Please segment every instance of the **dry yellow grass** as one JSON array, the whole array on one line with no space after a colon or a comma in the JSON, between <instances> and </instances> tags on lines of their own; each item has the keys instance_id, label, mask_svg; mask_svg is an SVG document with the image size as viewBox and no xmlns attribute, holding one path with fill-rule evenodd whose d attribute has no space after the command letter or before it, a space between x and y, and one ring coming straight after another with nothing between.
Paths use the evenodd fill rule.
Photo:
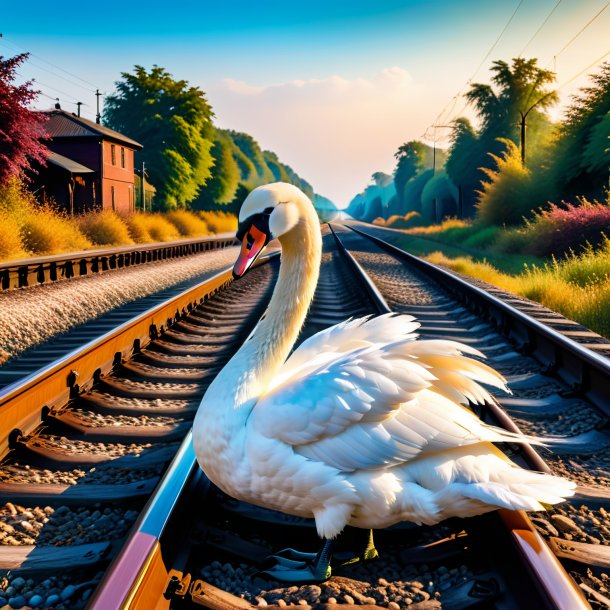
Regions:
<instances>
[{"instance_id":1,"label":"dry yellow grass","mask_svg":"<svg viewBox=\"0 0 610 610\"><path fill-rule=\"evenodd\" d=\"M186 237L199 237L208 235L209 231L207 223L195 213L184 210L174 210L166 214L168 220L177 228L181 236Z\"/></svg>"},{"instance_id":2,"label":"dry yellow grass","mask_svg":"<svg viewBox=\"0 0 610 610\"><path fill-rule=\"evenodd\" d=\"M21 227L21 238L23 246L27 251L35 255L54 254L69 251L85 250L92 247L92 243L81 233L76 225L67 217L49 208L44 207L30 211L25 218Z\"/></svg>"},{"instance_id":3,"label":"dry yellow grass","mask_svg":"<svg viewBox=\"0 0 610 610\"><path fill-rule=\"evenodd\" d=\"M149 215L147 213L147 227L148 231L153 241L157 241L161 242L178 240L180 238L180 234L175 225L170 222L162 213L154 213Z\"/></svg>"},{"instance_id":4,"label":"dry yellow grass","mask_svg":"<svg viewBox=\"0 0 610 610\"><path fill-rule=\"evenodd\" d=\"M27 255L22 246L20 234L20 226L11 215L3 211L0 211L0 260L6 260L22 258Z\"/></svg>"},{"instance_id":5,"label":"dry yellow grass","mask_svg":"<svg viewBox=\"0 0 610 610\"><path fill-rule=\"evenodd\" d=\"M486 262L475 262L467 257L449 258L438 251L426 257L429 261L446 267L468 276L480 279L500 288L538 302L545 306L566 316L605 336L610 337L610 273L609 252L607 250L597 253L589 252L581 256L573 256L546 266L525 268L521 275L511 275L502 273ZM584 274L588 264L596 272ZM600 269L606 269L606 273L602 273ZM589 280L584 281L585 274Z\"/></svg>"},{"instance_id":6,"label":"dry yellow grass","mask_svg":"<svg viewBox=\"0 0 610 610\"><path fill-rule=\"evenodd\" d=\"M134 243L129 233L127 225L122 218L110 210L105 210L98 212L90 212L76 219L79 228L93 244L101 246L120 245L128 245Z\"/></svg>"},{"instance_id":7,"label":"dry yellow grass","mask_svg":"<svg viewBox=\"0 0 610 610\"><path fill-rule=\"evenodd\" d=\"M207 223L210 233L218 234L216 233L237 232L238 220L235 215L227 212L213 211L201 211L197 214Z\"/></svg>"}]
</instances>

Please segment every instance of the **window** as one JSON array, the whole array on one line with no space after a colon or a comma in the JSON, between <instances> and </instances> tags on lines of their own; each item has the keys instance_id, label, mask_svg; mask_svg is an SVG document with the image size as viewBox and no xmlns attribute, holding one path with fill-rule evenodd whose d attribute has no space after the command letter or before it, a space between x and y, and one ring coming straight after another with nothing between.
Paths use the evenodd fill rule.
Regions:
<instances>
[{"instance_id":1,"label":"window","mask_svg":"<svg viewBox=\"0 0 610 610\"><path fill-rule=\"evenodd\" d=\"M124 168L125 168L125 151L124 147L121 147L121 167Z\"/></svg>"},{"instance_id":2,"label":"window","mask_svg":"<svg viewBox=\"0 0 610 610\"><path fill-rule=\"evenodd\" d=\"M113 186L111 186L111 205L113 210L115 210L115 187Z\"/></svg>"},{"instance_id":3,"label":"window","mask_svg":"<svg viewBox=\"0 0 610 610\"><path fill-rule=\"evenodd\" d=\"M111 161L112 165L116 165L116 147L113 143L111 146Z\"/></svg>"}]
</instances>

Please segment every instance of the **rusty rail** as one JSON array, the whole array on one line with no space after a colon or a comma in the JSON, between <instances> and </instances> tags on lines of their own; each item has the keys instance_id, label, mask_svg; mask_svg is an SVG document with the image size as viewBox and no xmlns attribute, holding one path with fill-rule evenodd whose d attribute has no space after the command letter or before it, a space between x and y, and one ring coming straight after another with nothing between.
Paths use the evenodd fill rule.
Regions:
<instances>
[{"instance_id":1,"label":"rusty rail","mask_svg":"<svg viewBox=\"0 0 610 610\"><path fill-rule=\"evenodd\" d=\"M187 256L202 252L231 246L237 243L232 232L209 237L113 248L91 250L65 254L25 259L0 263L0 289L4 291L51 283L59 280L85 276L152 262Z\"/></svg>"}]
</instances>

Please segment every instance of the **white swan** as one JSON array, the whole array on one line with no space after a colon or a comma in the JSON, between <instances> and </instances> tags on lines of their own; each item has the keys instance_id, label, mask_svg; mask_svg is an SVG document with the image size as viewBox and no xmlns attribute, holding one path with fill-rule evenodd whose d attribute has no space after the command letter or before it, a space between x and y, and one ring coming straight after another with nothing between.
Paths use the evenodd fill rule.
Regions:
<instances>
[{"instance_id":1,"label":"white swan","mask_svg":"<svg viewBox=\"0 0 610 610\"><path fill-rule=\"evenodd\" d=\"M272 237L278 238L282 247L282 262L277 283L266 313L240 349L209 386L193 423L193 442L199 464L209 478L227 494L250 503L304 517L314 517L319 536L328 541L336 537L347 524L362 528L383 528L404 520L432 525L451 516L472 516L499 508L540 510L573 494L574 484L558 477L524 470L510 461L492 442L537 442L486 425L462 404L485 402L490 396L477 381L505 389L505 380L495 370L461 353L482 355L466 345L444 340L415 340L419 324L407 315L385 315L342 322L309 338L286 360L305 318L316 287L321 255L320 226L312 203L300 190L290 184L276 183L257 188L246 198L240 211L238 237L244 241L233 274L242 276ZM326 543L313 562L305 563L305 555L290 553L269 573L282 580L317 581L330 576L330 543ZM376 554L371 539L366 551L369 557Z\"/></svg>"}]
</instances>

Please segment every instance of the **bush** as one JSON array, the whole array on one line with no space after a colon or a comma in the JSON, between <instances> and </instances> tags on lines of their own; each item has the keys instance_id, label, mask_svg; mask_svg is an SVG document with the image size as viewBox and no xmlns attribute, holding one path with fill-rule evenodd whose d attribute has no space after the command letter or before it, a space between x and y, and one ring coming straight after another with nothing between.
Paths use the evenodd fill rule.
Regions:
<instances>
[{"instance_id":1,"label":"bush","mask_svg":"<svg viewBox=\"0 0 610 610\"><path fill-rule=\"evenodd\" d=\"M28 255L23 249L20 236L20 226L12 216L6 212L0 210L0 260L22 258Z\"/></svg>"},{"instance_id":2,"label":"bush","mask_svg":"<svg viewBox=\"0 0 610 610\"><path fill-rule=\"evenodd\" d=\"M400 229L412 228L420 226L425 223L419 212L412 211L403 216L397 215L392 216L385 222L385 226Z\"/></svg>"},{"instance_id":3,"label":"bush","mask_svg":"<svg viewBox=\"0 0 610 610\"><path fill-rule=\"evenodd\" d=\"M521 224L524 217L530 216L540 200L540 196L537 192L537 184L532 177L528 169L523 166L520 156L520 151L512 141L501 139L507 147L502 156L491 155L497 165L497 170L481 168L490 180L482 183L482 187L477 204L477 217L483 224L500 226Z\"/></svg>"},{"instance_id":4,"label":"bush","mask_svg":"<svg viewBox=\"0 0 610 610\"><path fill-rule=\"evenodd\" d=\"M584 199L577 205L566 203L564 208L551 204L549 209L538 212L533 220L526 225L524 232L528 239L528 252L538 255L561 255L571 250L580 251L590 243L594 248L604 243L604 232L610 231L610 205L597 202L591 203Z\"/></svg>"},{"instance_id":5,"label":"bush","mask_svg":"<svg viewBox=\"0 0 610 610\"><path fill-rule=\"evenodd\" d=\"M180 236L179 232L175 225L170 222L163 214L156 213L148 216L147 227L149 233L152 240L160 242L177 240Z\"/></svg>"},{"instance_id":6,"label":"bush","mask_svg":"<svg viewBox=\"0 0 610 610\"><path fill-rule=\"evenodd\" d=\"M128 227L122 218L109 209L97 212L90 212L78 218L78 225L80 229L93 244L102 246L119 245L128 245L134 243L129 234Z\"/></svg>"},{"instance_id":7,"label":"bush","mask_svg":"<svg viewBox=\"0 0 610 610\"><path fill-rule=\"evenodd\" d=\"M125 218L125 222L127 226L131 238L137 243L149 243L154 241L150 233L149 229L151 222L151 218L150 214L137 212Z\"/></svg>"},{"instance_id":8,"label":"bush","mask_svg":"<svg viewBox=\"0 0 610 610\"><path fill-rule=\"evenodd\" d=\"M21 237L23 246L28 252L39 255L59 253L63 252L84 250L92 246L91 242L80 232L78 228L69 217L48 207L44 207L31 211L26 217L21 227Z\"/></svg>"},{"instance_id":9,"label":"bush","mask_svg":"<svg viewBox=\"0 0 610 610\"><path fill-rule=\"evenodd\" d=\"M233 213L218 211L202 211L198 214L206 223L211 233L234 233L237 231L238 223L238 218Z\"/></svg>"},{"instance_id":10,"label":"bush","mask_svg":"<svg viewBox=\"0 0 610 610\"><path fill-rule=\"evenodd\" d=\"M175 210L167 213L167 218L177 229L180 235L184 237L198 237L207 235L209 232L206 222L196 214L185 210Z\"/></svg>"}]
</instances>

